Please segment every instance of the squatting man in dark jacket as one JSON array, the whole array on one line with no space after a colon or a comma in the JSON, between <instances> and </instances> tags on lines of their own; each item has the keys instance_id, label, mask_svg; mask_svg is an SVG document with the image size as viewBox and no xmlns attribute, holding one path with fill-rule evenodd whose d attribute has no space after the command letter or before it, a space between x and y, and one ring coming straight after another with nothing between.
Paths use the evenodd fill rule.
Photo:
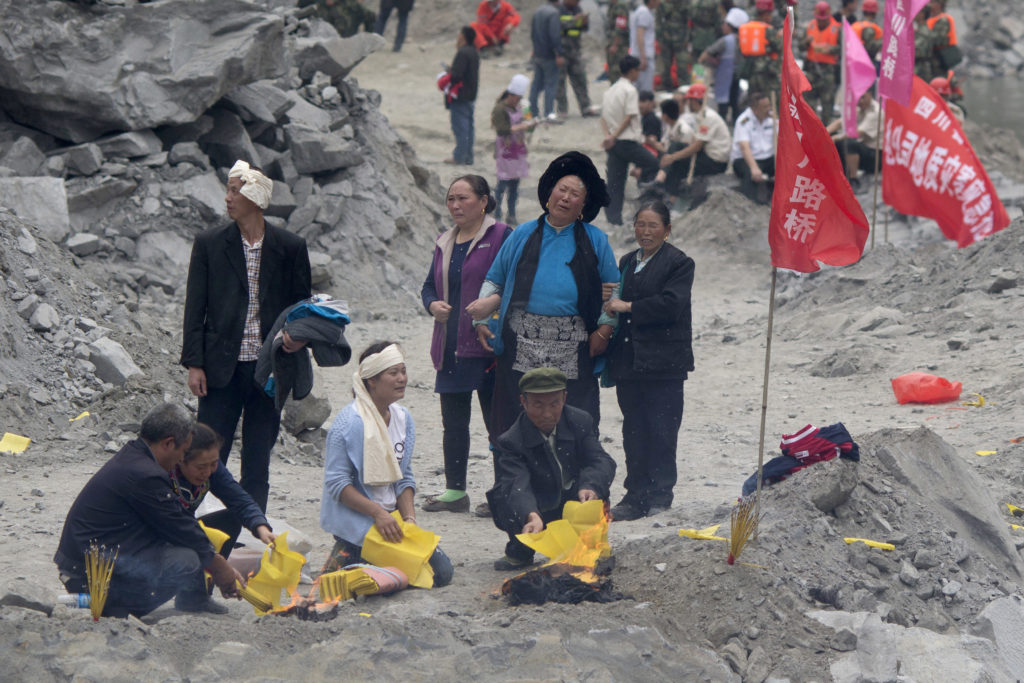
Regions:
<instances>
[{"instance_id":1,"label":"squatting man in dark jacket","mask_svg":"<svg viewBox=\"0 0 1024 683\"><path fill-rule=\"evenodd\" d=\"M62 582L70 593L88 593L84 554L92 541L109 549L118 548L103 615L112 617L143 616L177 595L176 607L189 612L209 611L206 591L197 593L194 586L203 585L203 569L209 572L225 597L237 596L237 582L246 582L213 547L193 515L185 510L174 492L169 474L190 447L195 421L184 407L166 402L151 410L142 421L139 438L128 443L89 479L69 510L55 558Z\"/></svg>"},{"instance_id":2,"label":"squatting man in dark jacket","mask_svg":"<svg viewBox=\"0 0 1024 683\"><path fill-rule=\"evenodd\" d=\"M515 534L541 532L548 523L561 518L563 505L570 500L586 501L607 498L616 467L615 463L598 442L590 415L584 411L565 404L567 381L565 374L554 368L538 368L525 373L519 383L522 412L510 428L499 437L495 446L496 484L487 494L495 525L509 535L504 557L495 562L494 567L498 571L520 569L533 563L534 551L519 541Z\"/></svg>"}]
</instances>

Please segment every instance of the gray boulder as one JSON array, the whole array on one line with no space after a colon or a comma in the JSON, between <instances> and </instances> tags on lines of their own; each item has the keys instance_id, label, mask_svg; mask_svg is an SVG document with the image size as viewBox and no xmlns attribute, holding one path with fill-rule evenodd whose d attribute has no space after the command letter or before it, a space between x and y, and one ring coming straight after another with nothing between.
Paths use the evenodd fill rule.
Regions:
<instances>
[{"instance_id":1,"label":"gray boulder","mask_svg":"<svg viewBox=\"0 0 1024 683\"><path fill-rule=\"evenodd\" d=\"M86 256L96 252L100 246L100 240L98 236L90 233L76 233L68 238L66 245L70 252L78 256Z\"/></svg>"},{"instance_id":2,"label":"gray boulder","mask_svg":"<svg viewBox=\"0 0 1024 683\"><path fill-rule=\"evenodd\" d=\"M255 166L260 166L260 160L247 131L240 117L236 114L224 109L217 108L210 111L214 121L213 129L199 140L200 145L210 158L211 162L218 167L231 167L237 160L241 159Z\"/></svg>"},{"instance_id":3,"label":"gray boulder","mask_svg":"<svg viewBox=\"0 0 1024 683\"><path fill-rule=\"evenodd\" d=\"M100 147L93 142L68 148L65 153L66 163L66 168L71 174L83 176L91 176L99 171L104 160L104 156Z\"/></svg>"},{"instance_id":4,"label":"gray boulder","mask_svg":"<svg viewBox=\"0 0 1024 683\"><path fill-rule=\"evenodd\" d=\"M995 643L1006 666L1009 671L1024 672L1024 643L1020 637L1024 630L1024 606L1019 596L1006 596L990 602L977 618L974 628L974 634L987 638Z\"/></svg>"},{"instance_id":5,"label":"gray boulder","mask_svg":"<svg viewBox=\"0 0 1024 683\"><path fill-rule=\"evenodd\" d=\"M299 401L291 400L287 402L281 422L282 426L291 434L297 435L306 430L321 428L330 417L332 407L327 399L311 395Z\"/></svg>"},{"instance_id":6,"label":"gray boulder","mask_svg":"<svg viewBox=\"0 0 1024 683\"><path fill-rule=\"evenodd\" d=\"M171 231L151 231L140 236L136 242L136 257L139 262L152 264L163 269L169 269L175 272L182 273L186 272L191 252L191 244L184 238Z\"/></svg>"},{"instance_id":7,"label":"gray boulder","mask_svg":"<svg viewBox=\"0 0 1024 683\"><path fill-rule=\"evenodd\" d=\"M107 337L103 337L89 344L90 356L89 361L96 366L96 376L102 381L117 385L123 385L130 377L143 374L142 370L138 367L122 345Z\"/></svg>"},{"instance_id":8,"label":"gray boulder","mask_svg":"<svg viewBox=\"0 0 1024 683\"><path fill-rule=\"evenodd\" d=\"M84 142L110 131L137 130L160 125L190 123L238 84L282 75L283 19L242 0L194 0L190 2L132 3L95 12L64 2L0 2L0 25L14 27L0 43L0 98L10 118L74 142Z\"/></svg>"},{"instance_id":9,"label":"gray boulder","mask_svg":"<svg viewBox=\"0 0 1024 683\"><path fill-rule=\"evenodd\" d=\"M29 319L29 325L35 330L39 332L48 332L57 328L60 324L60 316L54 308L49 303L41 303L34 311Z\"/></svg>"},{"instance_id":10,"label":"gray boulder","mask_svg":"<svg viewBox=\"0 0 1024 683\"><path fill-rule=\"evenodd\" d=\"M344 140L336 135L326 133L298 124L287 124L285 130L295 167L300 174L309 175L327 172L358 165L364 162L364 158L358 144Z\"/></svg>"},{"instance_id":11,"label":"gray boulder","mask_svg":"<svg viewBox=\"0 0 1024 683\"><path fill-rule=\"evenodd\" d=\"M52 591L48 590L42 586L31 582L24 577L20 576L6 579L3 587L0 591L0 606L9 606L20 607L44 613L48 616L52 614L55 604Z\"/></svg>"},{"instance_id":12,"label":"gray boulder","mask_svg":"<svg viewBox=\"0 0 1024 683\"><path fill-rule=\"evenodd\" d=\"M342 38L336 35L330 38L312 37L296 39L294 63L299 69L299 76L305 81L310 79L318 71L328 75L336 82L346 77L365 57L385 46L385 40L375 33L361 32L349 38Z\"/></svg>"},{"instance_id":13,"label":"gray boulder","mask_svg":"<svg viewBox=\"0 0 1024 683\"><path fill-rule=\"evenodd\" d=\"M291 105L284 117L290 122L299 124L325 132L329 131L332 119L330 113L308 102L295 91L288 91L286 95Z\"/></svg>"},{"instance_id":14,"label":"gray boulder","mask_svg":"<svg viewBox=\"0 0 1024 683\"><path fill-rule=\"evenodd\" d=\"M295 210L297 203L289 187L285 182L276 181L273 185L273 191L270 204L265 212L266 215L275 216L287 219L290 214Z\"/></svg>"},{"instance_id":15,"label":"gray boulder","mask_svg":"<svg viewBox=\"0 0 1024 683\"><path fill-rule=\"evenodd\" d=\"M181 163L189 163L202 168L209 168L209 159L202 150L197 142L190 141L176 143L171 148L168 155L168 162L174 165Z\"/></svg>"},{"instance_id":16,"label":"gray boulder","mask_svg":"<svg viewBox=\"0 0 1024 683\"><path fill-rule=\"evenodd\" d=\"M8 209L25 221L38 227L45 237L56 243L63 241L70 231L70 224L65 186L61 179L48 177L36 177L32 178L0 178L0 205Z\"/></svg>"},{"instance_id":17,"label":"gray boulder","mask_svg":"<svg viewBox=\"0 0 1024 683\"><path fill-rule=\"evenodd\" d=\"M105 137L94 142L99 147L106 157L113 157L134 158L143 157L161 151L162 144L159 138L150 130L137 130Z\"/></svg>"},{"instance_id":18,"label":"gray boulder","mask_svg":"<svg viewBox=\"0 0 1024 683\"><path fill-rule=\"evenodd\" d=\"M0 158L0 165L12 169L18 176L39 176L46 162L46 157L31 138L24 136L17 139Z\"/></svg>"},{"instance_id":19,"label":"gray boulder","mask_svg":"<svg viewBox=\"0 0 1024 683\"><path fill-rule=\"evenodd\" d=\"M198 209L205 219L210 220L221 219L227 217L225 202L226 189L215 172L211 172L189 178L182 182L180 188L180 193L189 199Z\"/></svg>"}]
</instances>

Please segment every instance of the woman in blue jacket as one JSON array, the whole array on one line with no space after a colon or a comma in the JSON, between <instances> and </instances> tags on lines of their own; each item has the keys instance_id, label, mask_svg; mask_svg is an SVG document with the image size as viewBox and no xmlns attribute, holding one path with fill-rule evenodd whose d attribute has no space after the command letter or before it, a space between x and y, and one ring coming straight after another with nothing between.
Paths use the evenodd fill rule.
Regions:
<instances>
[{"instance_id":1,"label":"woman in blue jacket","mask_svg":"<svg viewBox=\"0 0 1024 683\"><path fill-rule=\"evenodd\" d=\"M416 484L412 474L411 463L415 441L414 423L407 409L396 403L404 397L407 378L403 353L394 342L376 342L362 352L358 369L353 376L354 401L343 408L333 422L326 441L323 491L320 516L322 528L333 535L336 542L327 568L362 562L361 553L366 534L374 525L385 540L398 543L403 535L401 527L391 515L396 509L406 522L416 523L414 500ZM434 587L450 584L453 572L451 561L438 547L429 561L434 571Z\"/></svg>"}]
</instances>

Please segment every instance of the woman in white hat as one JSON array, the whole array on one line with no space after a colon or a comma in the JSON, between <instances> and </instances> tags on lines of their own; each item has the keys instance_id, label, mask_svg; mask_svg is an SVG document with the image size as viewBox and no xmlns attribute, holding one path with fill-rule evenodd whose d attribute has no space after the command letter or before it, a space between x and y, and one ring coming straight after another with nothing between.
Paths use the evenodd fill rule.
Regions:
<instances>
[{"instance_id":1,"label":"woman in white hat","mask_svg":"<svg viewBox=\"0 0 1024 683\"><path fill-rule=\"evenodd\" d=\"M524 74L516 74L497 101L491 115L492 126L497 134L495 145L496 166L498 183L495 189L496 206L495 217L499 222L502 218L502 199L507 190L507 211L505 223L514 227L518 222L516 215L519 181L527 176L529 171L525 133L537 124L538 119L526 119L519 103L529 87L529 79Z\"/></svg>"}]
</instances>

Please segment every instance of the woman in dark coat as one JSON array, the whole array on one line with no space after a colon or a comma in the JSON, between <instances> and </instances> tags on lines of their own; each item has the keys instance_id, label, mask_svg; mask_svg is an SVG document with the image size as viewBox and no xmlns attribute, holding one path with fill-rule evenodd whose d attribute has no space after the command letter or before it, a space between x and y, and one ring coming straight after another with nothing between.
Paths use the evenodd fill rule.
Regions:
<instances>
[{"instance_id":1,"label":"woman in dark coat","mask_svg":"<svg viewBox=\"0 0 1024 683\"><path fill-rule=\"evenodd\" d=\"M634 220L634 229L639 248L620 259L621 283L605 307L606 315L615 315L618 325L608 350L608 374L614 383L623 420L623 444L626 460L625 497L611 510L614 520L629 520L660 513L671 506L676 478L676 450L684 403L684 381L694 368L691 341L691 293L695 262L679 249L666 242L671 230L669 210L661 200L653 200L642 204Z\"/></svg>"}]
</instances>

